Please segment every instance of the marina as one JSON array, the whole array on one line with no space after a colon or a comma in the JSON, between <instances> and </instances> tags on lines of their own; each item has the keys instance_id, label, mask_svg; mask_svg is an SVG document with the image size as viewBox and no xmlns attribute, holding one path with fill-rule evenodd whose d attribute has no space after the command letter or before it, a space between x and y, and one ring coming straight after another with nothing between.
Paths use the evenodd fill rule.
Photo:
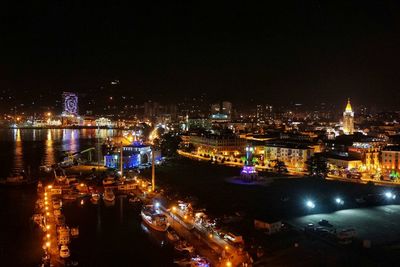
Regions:
<instances>
[{"instance_id":1,"label":"marina","mask_svg":"<svg viewBox=\"0 0 400 267\"><path fill-rule=\"evenodd\" d=\"M140 264L154 266L169 266L197 264L209 264L213 266L251 266L253 260L267 260L265 250L269 245L252 249L257 242L250 239L264 233L245 230L238 232L225 226L239 224L247 218L258 217L260 210L265 214L280 214L281 218L288 218L287 223L302 231L309 220L316 225L316 219L309 217L299 218L289 217L288 213L292 214L307 215L307 211L294 209L299 206L294 204L295 196L290 184L296 184L298 192L307 187L320 188L326 183L350 194L350 187L354 187L355 191L367 195L369 190L359 191L361 187L329 181L325 182L305 178L285 180L275 177L275 182L268 187L264 186L233 184L226 181L226 177L231 177L240 172L239 168L224 167L178 158L156 168L156 190L153 191L152 169L146 169L139 172L125 172L124 177L101 170L101 175L92 172L91 167L81 165L65 168L65 171L43 172L39 182L34 186L16 188L4 193L19 195L34 190L30 201L36 204L37 213L33 215L34 206L30 210L31 222L41 226L28 231L36 238L34 246L39 248L36 263L42 262L45 266L50 262L55 266L73 265L86 266L109 266L115 264L123 265L124 259L113 256L121 252L134 256ZM263 195L262 201L286 206L285 212L281 213L271 208L260 207L254 211L249 207L256 207L250 196L259 199ZM220 206L220 200L228 197L223 194L235 194L238 199L232 203L232 207ZM342 198L341 203L347 207L354 207L361 204L353 203L347 198ZM195 170L190 176L192 180L187 180L182 173L174 173L170 168L185 173ZM327 217L336 224L342 224L328 214L320 214L317 218ZM364 231L355 227L357 233L361 233L363 238L368 238ZM152 259L150 251L155 251L159 257ZM203 187L204 182L211 183L212 187ZM333 238L332 247L338 246ZM286 191L284 197L277 192ZM299 233L290 233L294 238ZM345 225L350 230L352 225ZM74 139L80 142L85 139ZM243 214L243 209L249 213ZM321 206L321 202L314 205ZM315 190L314 197L318 196ZM210 181L204 181L205 177Z\"/></svg>"}]
</instances>

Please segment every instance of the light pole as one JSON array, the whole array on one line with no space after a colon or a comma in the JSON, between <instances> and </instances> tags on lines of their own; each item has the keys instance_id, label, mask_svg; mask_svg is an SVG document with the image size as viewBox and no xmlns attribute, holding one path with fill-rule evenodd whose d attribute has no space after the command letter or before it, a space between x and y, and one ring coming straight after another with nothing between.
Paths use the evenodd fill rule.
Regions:
<instances>
[{"instance_id":1,"label":"light pole","mask_svg":"<svg viewBox=\"0 0 400 267\"><path fill-rule=\"evenodd\" d=\"M154 193L155 189L155 160L154 149L154 145L151 146L152 152L152 190Z\"/></svg>"},{"instance_id":2,"label":"light pole","mask_svg":"<svg viewBox=\"0 0 400 267\"><path fill-rule=\"evenodd\" d=\"M120 167L121 179L123 176L123 144L121 140L120 147Z\"/></svg>"}]
</instances>

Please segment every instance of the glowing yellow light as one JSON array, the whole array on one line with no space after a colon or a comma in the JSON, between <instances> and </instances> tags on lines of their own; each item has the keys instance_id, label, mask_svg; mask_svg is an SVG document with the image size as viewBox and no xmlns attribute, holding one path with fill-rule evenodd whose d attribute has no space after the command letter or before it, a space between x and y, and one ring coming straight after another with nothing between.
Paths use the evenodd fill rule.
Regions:
<instances>
[{"instance_id":1,"label":"glowing yellow light","mask_svg":"<svg viewBox=\"0 0 400 267\"><path fill-rule=\"evenodd\" d=\"M83 187L84 185L85 184L81 183L80 186Z\"/></svg>"},{"instance_id":2,"label":"glowing yellow light","mask_svg":"<svg viewBox=\"0 0 400 267\"><path fill-rule=\"evenodd\" d=\"M48 188L51 189L52 187L52 185L48 185Z\"/></svg>"},{"instance_id":3,"label":"glowing yellow light","mask_svg":"<svg viewBox=\"0 0 400 267\"><path fill-rule=\"evenodd\" d=\"M44 195L47 196L47 192L45 192Z\"/></svg>"},{"instance_id":4,"label":"glowing yellow light","mask_svg":"<svg viewBox=\"0 0 400 267\"><path fill-rule=\"evenodd\" d=\"M50 229L50 225L46 225L46 229L49 230Z\"/></svg>"},{"instance_id":5,"label":"glowing yellow light","mask_svg":"<svg viewBox=\"0 0 400 267\"><path fill-rule=\"evenodd\" d=\"M352 107L350 101L350 100L349 98L346 106L345 111L346 112L352 112Z\"/></svg>"},{"instance_id":6,"label":"glowing yellow light","mask_svg":"<svg viewBox=\"0 0 400 267\"><path fill-rule=\"evenodd\" d=\"M49 216L51 214L48 212L46 212L46 215Z\"/></svg>"},{"instance_id":7,"label":"glowing yellow light","mask_svg":"<svg viewBox=\"0 0 400 267\"><path fill-rule=\"evenodd\" d=\"M214 236L211 234L209 234L209 238L212 238Z\"/></svg>"},{"instance_id":8,"label":"glowing yellow light","mask_svg":"<svg viewBox=\"0 0 400 267\"><path fill-rule=\"evenodd\" d=\"M50 247L51 242L50 244L50 242L46 242L46 247Z\"/></svg>"},{"instance_id":9,"label":"glowing yellow light","mask_svg":"<svg viewBox=\"0 0 400 267\"><path fill-rule=\"evenodd\" d=\"M184 219L186 220L187 219L187 215L184 215Z\"/></svg>"},{"instance_id":10,"label":"glowing yellow light","mask_svg":"<svg viewBox=\"0 0 400 267\"><path fill-rule=\"evenodd\" d=\"M172 208L173 213L174 212L176 212L176 207L174 205Z\"/></svg>"},{"instance_id":11,"label":"glowing yellow light","mask_svg":"<svg viewBox=\"0 0 400 267\"><path fill-rule=\"evenodd\" d=\"M48 207L46 205L45 209L48 210Z\"/></svg>"},{"instance_id":12,"label":"glowing yellow light","mask_svg":"<svg viewBox=\"0 0 400 267\"><path fill-rule=\"evenodd\" d=\"M47 116L51 116L51 112L49 112L48 111Z\"/></svg>"},{"instance_id":13,"label":"glowing yellow light","mask_svg":"<svg viewBox=\"0 0 400 267\"><path fill-rule=\"evenodd\" d=\"M45 235L48 237L46 238L50 238L50 234Z\"/></svg>"},{"instance_id":14,"label":"glowing yellow light","mask_svg":"<svg viewBox=\"0 0 400 267\"><path fill-rule=\"evenodd\" d=\"M45 205L48 205L48 203L49 202L45 201Z\"/></svg>"},{"instance_id":15,"label":"glowing yellow light","mask_svg":"<svg viewBox=\"0 0 400 267\"><path fill-rule=\"evenodd\" d=\"M227 246L225 246L225 250L228 250L230 248Z\"/></svg>"},{"instance_id":16,"label":"glowing yellow light","mask_svg":"<svg viewBox=\"0 0 400 267\"><path fill-rule=\"evenodd\" d=\"M231 267L232 265L232 264L229 260L226 264L227 267Z\"/></svg>"}]
</instances>

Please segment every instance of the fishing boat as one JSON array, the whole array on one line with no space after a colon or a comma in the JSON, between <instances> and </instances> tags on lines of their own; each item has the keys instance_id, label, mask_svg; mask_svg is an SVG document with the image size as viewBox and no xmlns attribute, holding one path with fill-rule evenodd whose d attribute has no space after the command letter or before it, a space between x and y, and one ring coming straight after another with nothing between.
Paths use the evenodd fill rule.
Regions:
<instances>
[{"instance_id":1,"label":"fishing boat","mask_svg":"<svg viewBox=\"0 0 400 267\"><path fill-rule=\"evenodd\" d=\"M104 194L103 199L105 200L103 201L113 202L115 199L115 195L112 189L110 188L106 188Z\"/></svg>"},{"instance_id":2,"label":"fishing boat","mask_svg":"<svg viewBox=\"0 0 400 267\"><path fill-rule=\"evenodd\" d=\"M163 214L160 210L156 208L152 205L147 205L143 207L141 212L141 216L143 220L148 226L157 231L166 232L169 226L169 223L167 222L167 218L165 214Z\"/></svg>"}]
</instances>

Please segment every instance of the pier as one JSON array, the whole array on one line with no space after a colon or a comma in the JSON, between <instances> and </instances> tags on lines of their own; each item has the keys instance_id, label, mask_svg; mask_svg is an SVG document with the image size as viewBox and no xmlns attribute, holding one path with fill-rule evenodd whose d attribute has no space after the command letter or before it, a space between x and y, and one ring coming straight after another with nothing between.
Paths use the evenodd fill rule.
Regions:
<instances>
[{"instance_id":1,"label":"pier","mask_svg":"<svg viewBox=\"0 0 400 267\"><path fill-rule=\"evenodd\" d=\"M69 260L60 258L60 248L61 244L68 245L71 240L68 226L65 225L65 217L61 212L61 207L54 207L54 203L74 197L71 201L85 201L82 199L90 197L92 193L103 193L106 188L110 188L118 195L126 195L132 198L139 198L141 201L141 205L158 203L158 209L167 216L169 227L173 229L177 233L181 240L185 240L195 248L195 252L192 256L199 255L207 259L212 266L249 266L250 259L247 253L243 250L243 246L234 244L228 241L222 236L211 228L207 228L195 219L195 215L189 210L182 209L178 204L183 204L175 200L171 200L158 190L152 191L152 184L147 180L136 177L132 179L125 179L115 180L114 184L100 185L95 185L88 182L79 181L71 185L67 184L67 179L61 183L58 178L38 191L39 198L38 202L43 204L40 209L42 217L42 228L44 232L43 247L45 254L43 263L49 264L43 266L65 266ZM67 240L60 240L60 228L64 229L63 231L68 232L68 236Z\"/></svg>"}]
</instances>

